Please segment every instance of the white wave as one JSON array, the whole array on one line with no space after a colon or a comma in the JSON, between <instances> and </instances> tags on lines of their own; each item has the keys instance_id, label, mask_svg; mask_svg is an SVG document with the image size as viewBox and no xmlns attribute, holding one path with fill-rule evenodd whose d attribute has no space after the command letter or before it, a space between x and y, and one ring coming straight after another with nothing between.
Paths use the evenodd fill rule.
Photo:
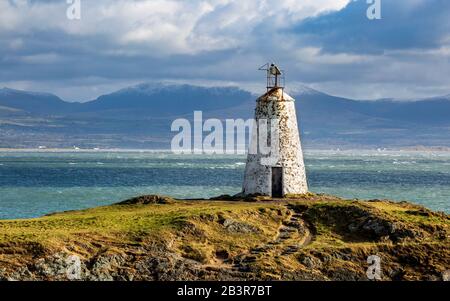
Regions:
<instances>
[{"instance_id":1,"label":"white wave","mask_svg":"<svg viewBox=\"0 0 450 301\"><path fill-rule=\"evenodd\" d=\"M417 164L417 162L415 161L393 161L393 164L398 165L406 165Z\"/></svg>"}]
</instances>

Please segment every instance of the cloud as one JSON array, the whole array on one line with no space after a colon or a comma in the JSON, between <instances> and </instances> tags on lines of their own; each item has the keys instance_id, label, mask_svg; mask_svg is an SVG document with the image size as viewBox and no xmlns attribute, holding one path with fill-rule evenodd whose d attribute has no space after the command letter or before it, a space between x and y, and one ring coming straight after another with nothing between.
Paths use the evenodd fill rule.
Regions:
<instances>
[{"instance_id":1,"label":"cloud","mask_svg":"<svg viewBox=\"0 0 450 301\"><path fill-rule=\"evenodd\" d=\"M333 0L189 0L103 0L93 1L81 0L81 20L68 20L66 13L68 6L65 0L7 0L0 3L0 85L60 93L63 98L71 100L89 100L103 93L144 81L165 80L184 82L237 84L244 88L249 87L254 91L264 76L256 68L268 61L276 61L287 69L288 83L296 84L301 82L330 93L366 98L394 96L412 96L433 95L450 91L449 57L450 41L448 14L450 9L446 0L382 0L382 20L370 21L366 18L367 1Z\"/></svg>"},{"instance_id":2,"label":"cloud","mask_svg":"<svg viewBox=\"0 0 450 301\"><path fill-rule=\"evenodd\" d=\"M370 20L366 17L367 3L361 0L350 2L345 9L315 18L310 18L291 29L306 43L320 47L327 52L377 53L382 53L387 50L404 49L431 49L441 46L450 31L450 21L449 17L450 7L450 2L445 0L381 0L381 20Z\"/></svg>"},{"instance_id":3,"label":"cloud","mask_svg":"<svg viewBox=\"0 0 450 301\"><path fill-rule=\"evenodd\" d=\"M39 31L60 31L67 34L67 38L74 36L105 36L118 47L134 49L138 46L142 46L142 50L163 51L163 55L180 54L193 54L213 50L221 50L239 47L258 25L271 25L274 29L288 26L302 19L327 11L344 7L348 0L307 0L303 1L281 0L249 1L227 0L193 0L189 1L175 0L107 0L91 1L81 0L81 12L82 17L80 21L69 21L66 16L68 6L64 0L31 1L21 0L9 0L0 3L0 32L7 33L14 30L15 34L23 34Z\"/></svg>"}]
</instances>

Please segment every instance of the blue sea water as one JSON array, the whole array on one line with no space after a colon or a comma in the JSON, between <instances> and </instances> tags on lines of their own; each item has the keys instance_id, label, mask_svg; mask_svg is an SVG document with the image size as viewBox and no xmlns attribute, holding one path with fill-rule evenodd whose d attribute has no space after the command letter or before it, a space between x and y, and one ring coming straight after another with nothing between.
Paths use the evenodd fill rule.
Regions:
<instances>
[{"instance_id":1,"label":"blue sea water","mask_svg":"<svg viewBox=\"0 0 450 301\"><path fill-rule=\"evenodd\" d=\"M113 203L142 194L163 194L178 198L205 198L226 194L234 194L240 192L245 164L245 156L233 155L178 155L161 152L0 152L0 219L31 218L54 212L86 208ZM322 192L349 198L406 200L423 205L434 210L450 212L450 153L442 152L315 151L307 151L305 155L310 190L314 192Z\"/></svg>"}]
</instances>

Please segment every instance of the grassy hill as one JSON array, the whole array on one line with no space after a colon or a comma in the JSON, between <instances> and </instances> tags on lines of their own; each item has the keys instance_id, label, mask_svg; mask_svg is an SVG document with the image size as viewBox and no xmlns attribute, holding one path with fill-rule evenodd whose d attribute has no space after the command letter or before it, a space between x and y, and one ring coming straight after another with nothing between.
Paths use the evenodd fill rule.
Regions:
<instances>
[{"instance_id":1,"label":"grassy hill","mask_svg":"<svg viewBox=\"0 0 450 301\"><path fill-rule=\"evenodd\" d=\"M416 205L383 201L367 201L345 200L330 196L309 194L280 200L258 197L239 200L224 196L214 200L175 200L166 197L144 196L110 206L54 214L37 219L0 221L0 280L66 280L70 278L67 273L74 265L74 254L81 264L75 279L88 280L248 280L254 279L295 280L366 280L367 257L375 254L381 257L382 276L383 280L441 280L450 265L449 239L450 217L443 213L436 213Z\"/></svg>"}]
</instances>

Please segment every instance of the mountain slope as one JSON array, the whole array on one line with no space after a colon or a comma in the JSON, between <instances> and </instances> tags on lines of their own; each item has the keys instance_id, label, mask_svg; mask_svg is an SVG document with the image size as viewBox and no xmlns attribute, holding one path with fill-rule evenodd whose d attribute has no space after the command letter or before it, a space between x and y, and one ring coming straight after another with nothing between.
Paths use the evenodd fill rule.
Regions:
<instances>
[{"instance_id":1,"label":"mountain slope","mask_svg":"<svg viewBox=\"0 0 450 301\"><path fill-rule=\"evenodd\" d=\"M232 107L253 98L250 93L235 87L214 87L210 88L187 85L181 85L157 83L152 84L142 84L124 89L110 94L101 96L93 101L84 104L80 112L103 112L113 115L124 115L128 114L139 115L145 114L148 116L158 117L165 116L174 116L191 113L196 110L208 111Z\"/></svg>"},{"instance_id":2,"label":"mountain slope","mask_svg":"<svg viewBox=\"0 0 450 301\"><path fill-rule=\"evenodd\" d=\"M30 92L5 88L0 89L0 107L7 107L15 111L22 111L23 113L36 114L44 114L48 115L66 113L70 112L73 108L78 106L78 104L69 103L64 101L55 95L47 93Z\"/></svg>"},{"instance_id":3,"label":"mountain slope","mask_svg":"<svg viewBox=\"0 0 450 301\"><path fill-rule=\"evenodd\" d=\"M436 97L434 98L408 102L382 101L378 101L375 103L364 103L360 105L360 110L369 115L391 119L395 119L408 122L420 124L427 124L431 125L448 124L450 123L449 112L450 114L450 100L445 97Z\"/></svg>"},{"instance_id":4,"label":"mountain slope","mask_svg":"<svg viewBox=\"0 0 450 301\"><path fill-rule=\"evenodd\" d=\"M333 115L342 115L348 117L349 114L354 115L366 116L367 119L376 118L398 122L406 122L410 123L434 125L445 124L450 124L450 100L446 97L438 97L413 101L402 101L384 100L366 101L352 100L320 93L308 94L295 95L301 106L299 108L304 110L308 114L316 115L327 112Z\"/></svg>"},{"instance_id":5,"label":"mountain slope","mask_svg":"<svg viewBox=\"0 0 450 301\"><path fill-rule=\"evenodd\" d=\"M443 98L426 99L410 102L388 101L384 100L374 101L359 101L336 97L324 94L297 95L297 109L301 120L302 128L306 133L307 139L338 145L352 144L356 146L363 145L386 147L392 146L431 145L450 145L450 100Z\"/></svg>"},{"instance_id":6,"label":"mountain slope","mask_svg":"<svg viewBox=\"0 0 450 301\"><path fill-rule=\"evenodd\" d=\"M217 118L223 120L230 118L253 118L256 95L235 87L202 87L182 85L154 83L137 85L106 95L88 103L68 103L51 94L35 93L6 89L0 90L0 147L35 147L39 145L62 147L77 145L84 147L155 148L168 148L173 134L170 129L172 122L178 118L186 118L192 120L194 111L203 111L203 118ZM298 88L292 94L296 100L296 107L303 135L303 141L307 146L334 147L386 147L422 145L429 146L450 146L450 98L446 96L407 102L387 100L371 101L360 101L333 96L305 87Z\"/></svg>"}]
</instances>

